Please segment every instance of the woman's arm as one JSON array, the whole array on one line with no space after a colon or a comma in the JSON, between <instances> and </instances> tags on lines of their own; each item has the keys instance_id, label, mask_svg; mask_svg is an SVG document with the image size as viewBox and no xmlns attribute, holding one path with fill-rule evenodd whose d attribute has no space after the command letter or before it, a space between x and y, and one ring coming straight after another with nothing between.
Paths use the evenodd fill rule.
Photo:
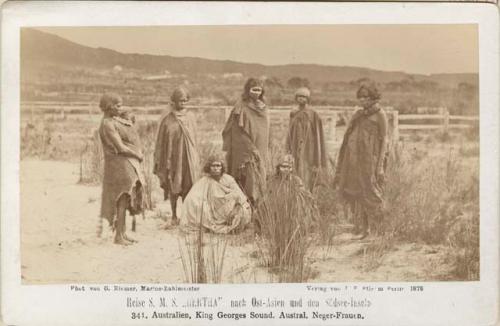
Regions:
<instances>
[{"instance_id":1,"label":"woman's arm","mask_svg":"<svg viewBox=\"0 0 500 326\"><path fill-rule=\"evenodd\" d=\"M133 150L124 144L112 121L103 121L103 131L106 138L111 142L118 154L134 157L141 161L144 159L142 153L137 152Z\"/></svg>"}]
</instances>

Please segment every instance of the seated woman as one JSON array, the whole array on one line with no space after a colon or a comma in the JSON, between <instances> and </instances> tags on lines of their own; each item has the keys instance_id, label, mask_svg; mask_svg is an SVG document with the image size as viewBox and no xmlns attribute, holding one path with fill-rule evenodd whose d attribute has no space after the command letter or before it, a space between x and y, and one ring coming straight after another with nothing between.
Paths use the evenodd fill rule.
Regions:
<instances>
[{"instance_id":1,"label":"seated woman","mask_svg":"<svg viewBox=\"0 0 500 326\"><path fill-rule=\"evenodd\" d=\"M236 182L233 177L225 173L225 167L222 159L212 156L208 160L204 167L204 171L205 175L194 184L184 200L181 216L187 221L188 228L194 230L198 230L200 226L215 233L227 234L231 232L242 231L251 219L251 208L247 198Z\"/></svg>"}]
</instances>

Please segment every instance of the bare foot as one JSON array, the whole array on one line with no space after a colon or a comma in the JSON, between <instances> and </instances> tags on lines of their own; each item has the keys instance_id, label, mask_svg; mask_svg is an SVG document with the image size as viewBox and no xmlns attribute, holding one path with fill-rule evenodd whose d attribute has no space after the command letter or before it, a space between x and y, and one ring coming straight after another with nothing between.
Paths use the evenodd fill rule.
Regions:
<instances>
[{"instance_id":1,"label":"bare foot","mask_svg":"<svg viewBox=\"0 0 500 326\"><path fill-rule=\"evenodd\" d=\"M179 225L179 223L180 223L178 218L172 218L170 222L165 224L163 227L164 230L167 230L172 229Z\"/></svg>"},{"instance_id":2,"label":"bare foot","mask_svg":"<svg viewBox=\"0 0 500 326\"><path fill-rule=\"evenodd\" d=\"M132 238L131 238L126 234L124 234L123 237L123 239L132 243L137 243L138 241Z\"/></svg>"},{"instance_id":3,"label":"bare foot","mask_svg":"<svg viewBox=\"0 0 500 326\"><path fill-rule=\"evenodd\" d=\"M114 243L118 245L126 246L131 245L131 242L127 241L123 238L115 238Z\"/></svg>"}]
</instances>

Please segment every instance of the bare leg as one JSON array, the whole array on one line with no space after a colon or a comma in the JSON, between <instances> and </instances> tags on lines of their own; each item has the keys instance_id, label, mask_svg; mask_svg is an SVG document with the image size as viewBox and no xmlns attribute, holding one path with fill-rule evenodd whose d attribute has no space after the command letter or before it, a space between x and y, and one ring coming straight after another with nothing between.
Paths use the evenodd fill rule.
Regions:
<instances>
[{"instance_id":1,"label":"bare leg","mask_svg":"<svg viewBox=\"0 0 500 326\"><path fill-rule=\"evenodd\" d=\"M98 220L96 231L96 234L98 238L101 238L103 233L103 218L99 217Z\"/></svg>"},{"instance_id":2,"label":"bare leg","mask_svg":"<svg viewBox=\"0 0 500 326\"><path fill-rule=\"evenodd\" d=\"M361 216L362 214L360 204L356 201L351 201L349 204L351 212L352 220L352 221L354 225L353 234L358 235L361 233L361 222L362 218Z\"/></svg>"},{"instance_id":3,"label":"bare leg","mask_svg":"<svg viewBox=\"0 0 500 326\"><path fill-rule=\"evenodd\" d=\"M383 231L382 223L383 219L383 213L381 209L377 208L370 217L370 233L375 234L373 235L378 236L382 235Z\"/></svg>"},{"instance_id":4,"label":"bare leg","mask_svg":"<svg viewBox=\"0 0 500 326\"><path fill-rule=\"evenodd\" d=\"M125 226L126 210L129 204L128 200L130 199L126 195L122 195L119 199L117 205L117 215L115 223L115 236L114 243L122 245L128 245L131 243L124 238L126 224Z\"/></svg>"},{"instance_id":5,"label":"bare leg","mask_svg":"<svg viewBox=\"0 0 500 326\"><path fill-rule=\"evenodd\" d=\"M368 215L365 208L360 205L360 231L361 235L359 239L363 239L367 237L369 233L368 230Z\"/></svg>"},{"instance_id":6,"label":"bare leg","mask_svg":"<svg viewBox=\"0 0 500 326\"><path fill-rule=\"evenodd\" d=\"M172 194L170 200L171 200L172 218L172 225L177 225L179 224L179 220L177 214L177 203L179 196L179 194Z\"/></svg>"},{"instance_id":7,"label":"bare leg","mask_svg":"<svg viewBox=\"0 0 500 326\"><path fill-rule=\"evenodd\" d=\"M130 243L134 243L139 242L133 238L129 237L126 232L126 228L125 226L124 231L123 238L127 241L132 242ZM133 223L133 229L132 229L135 233L135 226ZM135 222L135 216L133 216L134 220L133 222Z\"/></svg>"}]
</instances>

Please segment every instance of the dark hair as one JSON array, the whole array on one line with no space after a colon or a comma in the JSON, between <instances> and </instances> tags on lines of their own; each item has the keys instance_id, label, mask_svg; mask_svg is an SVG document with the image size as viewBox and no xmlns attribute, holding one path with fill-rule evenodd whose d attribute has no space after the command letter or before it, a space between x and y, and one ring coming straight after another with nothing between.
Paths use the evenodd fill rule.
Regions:
<instances>
[{"instance_id":1,"label":"dark hair","mask_svg":"<svg viewBox=\"0 0 500 326\"><path fill-rule=\"evenodd\" d=\"M101 110L101 111L105 112L111 108L111 106L112 106L121 101L122 101L122 99L118 94L114 93L106 93L101 96L99 103L99 106Z\"/></svg>"},{"instance_id":2,"label":"dark hair","mask_svg":"<svg viewBox=\"0 0 500 326\"><path fill-rule=\"evenodd\" d=\"M262 92L259 98L261 101L265 102L264 95L265 91L263 82L258 79L251 77L246 82L244 86L244 90L241 97L243 101L247 101L251 99L249 95L250 89L257 86L262 88Z\"/></svg>"},{"instance_id":3,"label":"dark hair","mask_svg":"<svg viewBox=\"0 0 500 326\"><path fill-rule=\"evenodd\" d=\"M214 159L210 159L209 157L209 159L205 164L203 168L203 172L209 174L210 172L210 168L212 163L216 162L220 162L222 165L221 174L224 174L225 172L225 164L224 160Z\"/></svg>"},{"instance_id":4,"label":"dark hair","mask_svg":"<svg viewBox=\"0 0 500 326\"><path fill-rule=\"evenodd\" d=\"M170 98L172 102L177 103L181 97L187 96L186 97L188 101L190 99L190 95L188 89L182 86L178 86L180 87L175 88Z\"/></svg>"},{"instance_id":5,"label":"dark hair","mask_svg":"<svg viewBox=\"0 0 500 326\"><path fill-rule=\"evenodd\" d=\"M378 100L382 97L379 91L374 82L368 82L360 85L359 89L358 89L355 97L360 98L362 92L366 92L370 98L370 99L374 100Z\"/></svg>"}]
</instances>

